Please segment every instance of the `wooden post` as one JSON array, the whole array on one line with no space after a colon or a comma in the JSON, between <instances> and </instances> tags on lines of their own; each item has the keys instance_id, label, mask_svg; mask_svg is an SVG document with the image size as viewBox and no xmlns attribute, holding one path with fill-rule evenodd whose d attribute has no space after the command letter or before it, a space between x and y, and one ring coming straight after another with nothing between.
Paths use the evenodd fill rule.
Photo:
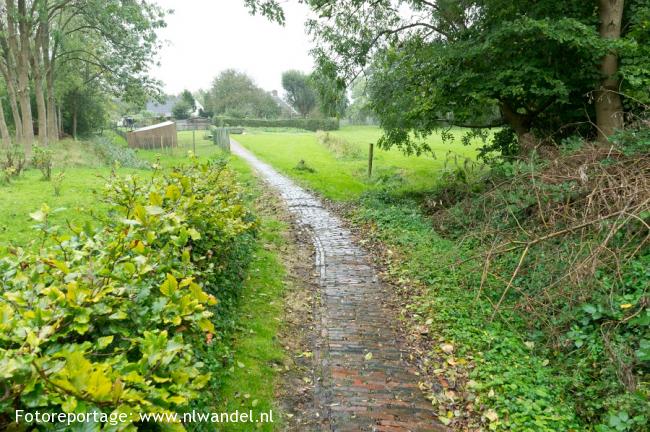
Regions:
<instances>
[{"instance_id":1,"label":"wooden post","mask_svg":"<svg viewBox=\"0 0 650 432\"><path fill-rule=\"evenodd\" d=\"M374 144L372 143L371 143L369 145L369 149L368 168L368 175L369 179L372 175L373 161Z\"/></svg>"},{"instance_id":2,"label":"wooden post","mask_svg":"<svg viewBox=\"0 0 650 432\"><path fill-rule=\"evenodd\" d=\"M193 146L193 152L195 156L196 154L196 146L195 137L196 125L193 120L192 122L193 126L192 130L193 134L192 136Z\"/></svg>"}]
</instances>

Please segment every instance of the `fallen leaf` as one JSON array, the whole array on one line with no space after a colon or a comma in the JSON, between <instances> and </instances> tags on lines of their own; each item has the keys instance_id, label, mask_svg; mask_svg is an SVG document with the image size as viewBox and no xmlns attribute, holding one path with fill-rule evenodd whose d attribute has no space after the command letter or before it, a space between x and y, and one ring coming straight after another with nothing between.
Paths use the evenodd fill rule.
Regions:
<instances>
[{"instance_id":1,"label":"fallen leaf","mask_svg":"<svg viewBox=\"0 0 650 432\"><path fill-rule=\"evenodd\" d=\"M440 345L441 350L446 353L449 354L450 354L454 351L454 347L452 344L444 343Z\"/></svg>"},{"instance_id":2,"label":"fallen leaf","mask_svg":"<svg viewBox=\"0 0 650 432\"><path fill-rule=\"evenodd\" d=\"M370 361L373 357L373 356L372 352L368 352L364 357L364 358L366 361Z\"/></svg>"},{"instance_id":3,"label":"fallen leaf","mask_svg":"<svg viewBox=\"0 0 650 432\"><path fill-rule=\"evenodd\" d=\"M492 422L496 422L498 419L498 415L495 410L491 409L490 409L484 413L484 416Z\"/></svg>"}]
</instances>

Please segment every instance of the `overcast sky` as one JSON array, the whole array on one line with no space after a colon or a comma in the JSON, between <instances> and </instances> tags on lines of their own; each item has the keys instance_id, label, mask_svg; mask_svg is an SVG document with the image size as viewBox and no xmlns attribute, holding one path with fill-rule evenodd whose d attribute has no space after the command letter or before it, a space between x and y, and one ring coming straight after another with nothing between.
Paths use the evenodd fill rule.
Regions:
<instances>
[{"instance_id":1,"label":"overcast sky","mask_svg":"<svg viewBox=\"0 0 650 432\"><path fill-rule=\"evenodd\" d=\"M250 15L242 0L155 0L162 8L175 10L173 14L167 17L167 27L158 33L166 43L159 56L160 66L153 69L153 77L164 81L166 93L177 94L186 88L192 91L208 87L215 76L224 69L234 68L250 75L259 86L267 90L281 90L281 73L291 68L309 72L312 68L313 62L309 55L310 42L305 33L304 25L309 12L307 7L295 1L288 1L284 4L287 21L284 27L270 22L264 17Z\"/></svg>"}]
</instances>

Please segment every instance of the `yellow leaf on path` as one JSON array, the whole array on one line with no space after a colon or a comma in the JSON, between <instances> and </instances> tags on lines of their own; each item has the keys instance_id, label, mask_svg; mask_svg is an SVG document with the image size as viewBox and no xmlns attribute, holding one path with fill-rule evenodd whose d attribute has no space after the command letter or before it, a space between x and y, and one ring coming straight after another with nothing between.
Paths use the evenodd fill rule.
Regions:
<instances>
[{"instance_id":1,"label":"yellow leaf on path","mask_svg":"<svg viewBox=\"0 0 650 432\"><path fill-rule=\"evenodd\" d=\"M368 352L364 357L364 358L366 361L370 361L373 357L373 356L372 352Z\"/></svg>"}]
</instances>

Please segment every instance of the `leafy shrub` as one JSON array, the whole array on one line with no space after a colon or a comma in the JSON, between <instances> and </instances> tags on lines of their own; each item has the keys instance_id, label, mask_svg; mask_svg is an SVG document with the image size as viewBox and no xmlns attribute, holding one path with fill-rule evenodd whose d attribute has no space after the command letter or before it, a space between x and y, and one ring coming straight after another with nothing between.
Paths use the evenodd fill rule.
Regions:
<instances>
[{"instance_id":1,"label":"leafy shrub","mask_svg":"<svg viewBox=\"0 0 650 432\"><path fill-rule=\"evenodd\" d=\"M32 162L33 166L41 171L44 180L50 181L51 177L51 173L53 164L52 151L51 149L46 148L38 146L35 146L33 150Z\"/></svg>"},{"instance_id":2,"label":"leafy shrub","mask_svg":"<svg viewBox=\"0 0 650 432\"><path fill-rule=\"evenodd\" d=\"M151 165L139 158L133 149L119 145L112 139L106 136L99 135L93 139L93 144L96 151L105 162L110 165L118 164L123 167L130 168L143 169L150 168Z\"/></svg>"},{"instance_id":3,"label":"leafy shrub","mask_svg":"<svg viewBox=\"0 0 650 432\"><path fill-rule=\"evenodd\" d=\"M339 122L335 119L319 119L309 118L305 119L301 118L291 119L252 119L225 117L217 116L214 120L215 125L220 127L229 126L254 127L268 127L295 128L312 131L325 130L323 131L339 130Z\"/></svg>"},{"instance_id":4,"label":"leafy shrub","mask_svg":"<svg viewBox=\"0 0 650 432\"><path fill-rule=\"evenodd\" d=\"M618 132L610 138L610 141L615 144L620 151L627 155L631 155L637 153L647 153L650 149L650 127L646 126L641 128L633 129L626 129Z\"/></svg>"},{"instance_id":5,"label":"leafy shrub","mask_svg":"<svg viewBox=\"0 0 650 432\"><path fill-rule=\"evenodd\" d=\"M191 166L165 173L156 171L151 179L143 180L133 176L109 178L103 198L111 207L99 229L73 227L71 234L52 226L49 221L50 209L46 206L31 214L43 236L52 238L57 246L32 252L16 249L0 260L0 360L1 426L12 422L14 410L38 407L41 412L183 412L212 378L203 354L218 342L219 304L231 302L235 284L229 282L239 278L250 254L249 239L254 234L255 223L242 204L239 187L221 163L200 164L194 160Z\"/></svg>"},{"instance_id":6,"label":"leafy shrub","mask_svg":"<svg viewBox=\"0 0 650 432\"><path fill-rule=\"evenodd\" d=\"M24 152L20 146L16 145L13 145L8 148L0 152L0 169L2 172L2 177L3 183L10 183L11 178L18 177L26 167L26 160Z\"/></svg>"},{"instance_id":7,"label":"leafy shrub","mask_svg":"<svg viewBox=\"0 0 650 432\"><path fill-rule=\"evenodd\" d=\"M358 158L362 157L362 150L357 146L340 137L334 136L327 132L320 130L317 133L317 140L338 158Z\"/></svg>"},{"instance_id":8,"label":"leafy shrub","mask_svg":"<svg viewBox=\"0 0 650 432\"><path fill-rule=\"evenodd\" d=\"M312 173L315 173L316 171L313 167L309 166L305 161L306 160L301 159L294 168L294 170Z\"/></svg>"},{"instance_id":9,"label":"leafy shrub","mask_svg":"<svg viewBox=\"0 0 650 432\"><path fill-rule=\"evenodd\" d=\"M66 172L62 171L58 173L52 178L52 184L55 196L60 196L61 194L63 182L65 178L65 173Z\"/></svg>"}]
</instances>

